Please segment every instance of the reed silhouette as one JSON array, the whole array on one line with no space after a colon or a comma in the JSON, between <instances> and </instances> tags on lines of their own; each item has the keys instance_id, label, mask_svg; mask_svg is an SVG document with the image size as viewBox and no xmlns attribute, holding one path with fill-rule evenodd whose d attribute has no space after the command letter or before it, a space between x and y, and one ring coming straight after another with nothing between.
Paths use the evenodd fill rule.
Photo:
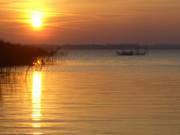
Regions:
<instances>
[{"instance_id":1,"label":"reed silhouette","mask_svg":"<svg viewBox=\"0 0 180 135\"><path fill-rule=\"evenodd\" d=\"M49 52L44 49L36 47L31 46L27 46L18 44L14 44L0 40L0 67L18 66L27 65L32 65L34 60L38 57L50 56Z\"/></svg>"}]
</instances>

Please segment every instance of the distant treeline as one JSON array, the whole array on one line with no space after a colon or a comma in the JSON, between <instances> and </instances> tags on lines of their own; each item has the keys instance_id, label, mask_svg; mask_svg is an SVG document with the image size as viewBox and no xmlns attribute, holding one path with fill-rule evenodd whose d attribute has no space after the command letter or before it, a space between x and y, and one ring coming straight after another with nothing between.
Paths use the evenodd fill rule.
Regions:
<instances>
[{"instance_id":1,"label":"distant treeline","mask_svg":"<svg viewBox=\"0 0 180 135\"><path fill-rule=\"evenodd\" d=\"M142 46L135 44L119 44L121 45L111 44L106 45L100 44L91 44L87 45L88 44L84 45L62 45L61 48L64 49L134 49L145 48L148 46Z\"/></svg>"},{"instance_id":2,"label":"distant treeline","mask_svg":"<svg viewBox=\"0 0 180 135\"><path fill-rule=\"evenodd\" d=\"M150 44L152 45L148 44L109 44L103 45L105 44L88 44L74 45L70 45L66 44L68 45L61 45L61 49L180 49L180 44L152 44L154 45Z\"/></svg>"},{"instance_id":3,"label":"distant treeline","mask_svg":"<svg viewBox=\"0 0 180 135\"><path fill-rule=\"evenodd\" d=\"M41 57L49 55L49 53L45 50L44 49L35 47L22 45L9 43L2 40L0 40L0 67L13 66L30 65L32 65L34 60L38 57Z\"/></svg>"}]
</instances>

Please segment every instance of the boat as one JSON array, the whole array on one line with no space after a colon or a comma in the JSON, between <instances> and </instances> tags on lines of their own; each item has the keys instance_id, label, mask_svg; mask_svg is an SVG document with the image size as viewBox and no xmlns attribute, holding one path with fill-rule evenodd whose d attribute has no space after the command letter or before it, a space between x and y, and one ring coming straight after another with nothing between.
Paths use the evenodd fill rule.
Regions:
<instances>
[{"instance_id":1,"label":"boat","mask_svg":"<svg viewBox=\"0 0 180 135\"><path fill-rule=\"evenodd\" d=\"M143 56L147 54L147 50L143 49L135 49L133 50L120 50L116 51L116 54L119 56Z\"/></svg>"}]
</instances>

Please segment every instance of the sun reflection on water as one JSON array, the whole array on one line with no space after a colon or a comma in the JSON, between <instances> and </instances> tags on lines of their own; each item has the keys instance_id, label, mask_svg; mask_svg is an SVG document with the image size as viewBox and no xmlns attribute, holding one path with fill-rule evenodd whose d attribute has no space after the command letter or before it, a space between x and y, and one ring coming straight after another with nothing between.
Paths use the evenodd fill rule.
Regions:
<instances>
[{"instance_id":1,"label":"sun reflection on water","mask_svg":"<svg viewBox=\"0 0 180 135\"><path fill-rule=\"evenodd\" d=\"M32 81L33 79L32 86L32 120L36 122L40 121L41 119L42 114L41 113L41 100L42 88L41 90L42 82L42 73L37 71L35 71L34 73L33 71L33 76ZM33 123L33 127L39 127L41 126L40 123Z\"/></svg>"}]
</instances>

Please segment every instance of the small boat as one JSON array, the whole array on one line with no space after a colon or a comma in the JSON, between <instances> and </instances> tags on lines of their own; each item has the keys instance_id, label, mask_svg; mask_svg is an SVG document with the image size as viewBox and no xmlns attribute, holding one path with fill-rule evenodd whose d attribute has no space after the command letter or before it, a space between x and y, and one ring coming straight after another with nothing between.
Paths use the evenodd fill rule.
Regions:
<instances>
[{"instance_id":1,"label":"small boat","mask_svg":"<svg viewBox=\"0 0 180 135\"><path fill-rule=\"evenodd\" d=\"M147 52L144 48L143 50L138 49L136 50L120 50L116 51L116 54L119 56L143 56L147 54Z\"/></svg>"},{"instance_id":2,"label":"small boat","mask_svg":"<svg viewBox=\"0 0 180 135\"><path fill-rule=\"evenodd\" d=\"M123 50L119 51L116 51L117 55L119 56L123 55L121 56L133 56L134 54L135 53L131 50Z\"/></svg>"}]
</instances>

